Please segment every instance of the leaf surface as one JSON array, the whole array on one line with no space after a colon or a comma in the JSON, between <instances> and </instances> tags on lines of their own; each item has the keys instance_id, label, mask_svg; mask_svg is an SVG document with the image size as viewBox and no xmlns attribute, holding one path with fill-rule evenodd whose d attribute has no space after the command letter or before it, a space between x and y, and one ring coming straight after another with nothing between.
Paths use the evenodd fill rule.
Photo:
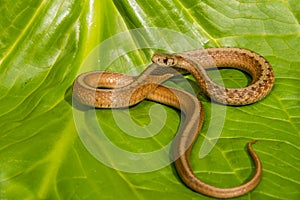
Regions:
<instances>
[{"instance_id":1,"label":"leaf surface","mask_svg":"<svg viewBox=\"0 0 300 200\"><path fill-rule=\"evenodd\" d=\"M271 93L263 100L253 105L238 107L214 105L204 95L199 98L203 103L205 110L205 120L204 125L191 153L192 166L197 176L207 183L220 187L232 187L241 184L251 178L254 168L244 146L252 139L259 140L253 147L261 158L263 166L263 179L255 190L237 199L299 199L300 175L300 88L300 30L299 21L300 5L296 0L278 1L265 0L261 1L250 0L230 1L206 0L180 1L176 0L148 1L137 0L105 1L52 0L10 1L2 0L0 4L0 95L0 199L199 199L212 199L192 191L181 182L172 164L158 170L146 173L128 173L113 169L98 161L86 148L79 135L73 115L71 86L77 75L85 70L101 69L101 66L82 67L92 50L102 42L118 33L138 28L157 27L170 29L199 41L199 47L231 46L250 49L263 55L273 66L275 73L275 85ZM158 134L147 139L141 139L126 135L115 123L113 113L109 110L96 110L99 123L106 132L109 139L119 147L134 152L150 152L169 143L175 135L181 120L180 112L168 107L162 107L166 113L165 124ZM154 50L144 49L125 53L122 58L109 66L108 70L120 72L141 72L149 62ZM161 113L154 113L149 117L149 112L156 102L144 101L129 110L130 119L137 124L144 126L163 123ZM243 72L221 69L222 80L218 77L218 73L213 70L210 75L216 82L223 83L228 87L244 87L250 80ZM199 152L206 140L207 147L213 147L204 158L199 159ZM120 120L126 123L129 118L125 111L119 110ZM222 129L222 135L214 135L214 130ZM169 37L162 32L159 36L165 40ZM136 48L140 45L133 42L129 45ZM145 129L145 134L151 134L151 129ZM149 33L146 38L157 38ZM170 82L171 86L181 86ZM224 124L218 120L224 118ZM154 44L161 41L150 41ZM195 86L196 93L200 90Z\"/></svg>"}]
</instances>

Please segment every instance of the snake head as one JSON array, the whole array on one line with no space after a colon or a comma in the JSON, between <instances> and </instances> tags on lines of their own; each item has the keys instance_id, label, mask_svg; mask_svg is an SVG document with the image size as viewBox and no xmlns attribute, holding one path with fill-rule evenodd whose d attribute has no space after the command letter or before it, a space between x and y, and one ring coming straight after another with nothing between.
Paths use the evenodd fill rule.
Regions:
<instances>
[{"instance_id":1,"label":"snake head","mask_svg":"<svg viewBox=\"0 0 300 200\"><path fill-rule=\"evenodd\" d=\"M175 56L169 54L155 53L152 57L152 62L162 66L175 66L177 63L177 58L176 60Z\"/></svg>"}]
</instances>

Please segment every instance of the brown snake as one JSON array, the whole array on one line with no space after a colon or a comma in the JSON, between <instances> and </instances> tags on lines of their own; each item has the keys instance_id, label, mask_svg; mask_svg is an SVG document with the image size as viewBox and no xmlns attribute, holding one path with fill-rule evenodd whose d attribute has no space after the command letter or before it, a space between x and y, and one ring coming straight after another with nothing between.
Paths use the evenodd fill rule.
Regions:
<instances>
[{"instance_id":1,"label":"brown snake","mask_svg":"<svg viewBox=\"0 0 300 200\"><path fill-rule=\"evenodd\" d=\"M134 77L123 74L106 72L94 71L82 74L77 77L73 86L73 96L82 103L93 107L102 108L114 108L131 106L138 103L144 99L147 99L171 106L181 110L185 116L185 120L180 126L177 138L174 143L174 150L175 166L179 175L184 183L189 187L195 191L206 195L218 198L229 198L242 195L250 191L257 186L261 179L262 175L262 166L258 157L251 147L255 140L248 143L247 148L254 162L256 169L251 179L247 182L239 186L231 188L220 188L204 183L194 174L190 165L190 153L194 142L202 126L203 120L203 107L196 97L184 91L161 85L161 83L176 75L173 68L182 72L186 71L192 74L206 95L215 101L223 104L236 105L244 105L254 103L265 97L271 90L274 83L274 75L273 70L269 63L260 55L249 50L237 48L209 48L211 49L197 50L173 54L155 54L152 58L153 63L138 77ZM227 67L239 69L249 74L252 78L252 83L244 88L225 88L214 83L207 75L206 69L215 68L217 67Z\"/></svg>"}]
</instances>

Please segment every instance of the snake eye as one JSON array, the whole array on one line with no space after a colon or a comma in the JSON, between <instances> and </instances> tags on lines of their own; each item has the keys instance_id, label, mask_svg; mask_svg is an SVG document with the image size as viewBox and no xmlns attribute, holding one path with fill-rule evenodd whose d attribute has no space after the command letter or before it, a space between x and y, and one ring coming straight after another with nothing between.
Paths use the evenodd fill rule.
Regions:
<instances>
[{"instance_id":1,"label":"snake eye","mask_svg":"<svg viewBox=\"0 0 300 200\"><path fill-rule=\"evenodd\" d=\"M168 65L168 58L164 58L163 61L164 64Z\"/></svg>"}]
</instances>

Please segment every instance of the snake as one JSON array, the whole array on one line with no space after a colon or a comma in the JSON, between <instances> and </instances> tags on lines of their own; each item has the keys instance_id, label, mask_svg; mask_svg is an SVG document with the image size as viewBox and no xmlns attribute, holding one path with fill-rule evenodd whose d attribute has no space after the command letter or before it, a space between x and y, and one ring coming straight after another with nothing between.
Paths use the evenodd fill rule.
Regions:
<instances>
[{"instance_id":1,"label":"snake","mask_svg":"<svg viewBox=\"0 0 300 200\"><path fill-rule=\"evenodd\" d=\"M193 171L190 162L190 154L194 143L202 127L204 119L204 110L200 101L193 95L185 91L162 85L162 83L178 75L178 73L190 73L194 78L205 94L213 101L223 104L237 106L252 104L262 99L270 93L274 84L274 75L273 68L263 56L250 50L240 48L228 47L220 47L216 48L199 49L178 53L169 54L163 53L155 53L152 57L152 62L139 76L132 76L116 72L92 71L81 74L76 78L73 84L73 95L77 101L85 105L97 108L120 108L133 106L146 99L167 105L182 111L185 117L179 128L174 144L173 152L175 168L183 183L194 191L209 196L217 198L230 198L243 195L254 189L259 183L262 177L262 164L252 146L257 140L248 141L247 148L248 152L252 159L255 166L255 171L251 178L246 182L238 186L227 188L216 187L200 180ZM251 76L252 82L245 87L241 88L226 88L213 82L207 73L207 70L221 67L237 69L243 71Z\"/></svg>"}]
</instances>

